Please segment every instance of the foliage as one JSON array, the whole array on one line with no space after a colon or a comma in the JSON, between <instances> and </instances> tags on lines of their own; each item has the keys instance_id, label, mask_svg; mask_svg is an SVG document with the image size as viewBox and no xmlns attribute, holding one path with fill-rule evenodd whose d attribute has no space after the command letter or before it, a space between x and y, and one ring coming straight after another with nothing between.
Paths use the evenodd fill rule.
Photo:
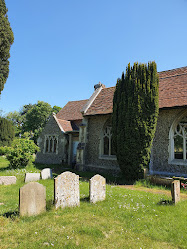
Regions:
<instances>
[{"instance_id":1,"label":"foliage","mask_svg":"<svg viewBox=\"0 0 187 249\"><path fill-rule=\"evenodd\" d=\"M11 122L4 118L0 117L0 146L9 146L13 140L14 138L14 128L12 122Z\"/></svg>"},{"instance_id":2,"label":"foliage","mask_svg":"<svg viewBox=\"0 0 187 249\"><path fill-rule=\"evenodd\" d=\"M6 119L10 120L13 123L15 131L15 136L17 137L18 135L19 137L22 131L22 127L23 119L19 112L15 111L14 112L10 112L6 115Z\"/></svg>"},{"instance_id":3,"label":"foliage","mask_svg":"<svg viewBox=\"0 0 187 249\"><path fill-rule=\"evenodd\" d=\"M53 113L57 114L61 109L61 107L57 106L53 106L52 111Z\"/></svg>"},{"instance_id":4,"label":"foliage","mask_svg":"<svg viewBox=\"0 0 187 249\"><path fill-rule=\"evenodd\" d=\"M114 94L113 105L112 130L113 136L113 142L118 162L125 178L136 179L143 177L143 167L148 167L150 156L151 147L156 127L159 107L158 104L158 89L159 79L156 68L156 63L151 61L148 65L135 63L132 68L129 64L126 70L126 74L123 73L121 79L117 79L116 89Z\"/></svg>"},{"instance_id":5,"label":"foliage","mask_svg":"<svg viewBox=\"0 0 187 249\"><path fill-rule=\"evenodd\" d=\"M40 149L35 145L33 141L28 138L17 138L12 142L12 146L8 148L7 154L6 155L11 167L14 168L19 168L24 167L34 160L33 154Z\"/></svg>"},{"instance_id":6,"label":"foliage","mask_svg":"<svg viewBox=\"0 0 187 249\"><path fill-rule=\"evenodd\" d=\"M32 104L24 105L19 112L15 111L14 112L10 112L6 115L6 119L10 120L13 122L15 130L15 135L18 137L22 137L25 132L27 132L31 135L35 142L36 142L39 135L49 118L49 117L53 112L56 113L62 108L55 105L52 109L51 105L46 102L42 101L38 101L37 104Z\"/></svg>"},{"instance_id":7,"label":"foliage","mask_svg":"<svg viewBox=\"0 0 187 249\"><path fill-rule=\"evenodd\" d=\"M4 0L0 0L0 94L4 87L4 85L8 77L9 71L9 61L10 53L9 53L11 45L13 44L14 38L13 33L8 20L7 11L6 5Z\"/></svg>"}]
</instances>

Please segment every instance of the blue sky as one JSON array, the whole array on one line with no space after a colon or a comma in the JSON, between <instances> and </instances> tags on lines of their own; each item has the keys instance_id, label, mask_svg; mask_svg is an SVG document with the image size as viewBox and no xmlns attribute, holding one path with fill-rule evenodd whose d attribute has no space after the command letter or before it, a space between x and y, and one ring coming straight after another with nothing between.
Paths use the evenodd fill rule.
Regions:
<instances>
[{"instance_id":1,"label":"blue sky","mask_svg":"<svg viewBox=\"0 0 187 249\"><path fill-rule=\"evenodd\" d=\"M157 64L158 71L162 71L180 67L187 66L187 0L159 0L155 1L145 0L114 0L96 0L92 1L84 0L53 0L34 0L30 1L20 0L5 0L8 11L8 17L15 36L15 41L11 48L10 69L9 77L0 98L0 108L4 114L14 110L19 111L22 106L30 103L34 104L39 100L47 102L52 106L56 105L62 107L69 101L87 99L93 93L94 85L101 81L107 87L114 86L128 64L136 62L146 63L154 60Z\"/></svg>"}]
</instances>

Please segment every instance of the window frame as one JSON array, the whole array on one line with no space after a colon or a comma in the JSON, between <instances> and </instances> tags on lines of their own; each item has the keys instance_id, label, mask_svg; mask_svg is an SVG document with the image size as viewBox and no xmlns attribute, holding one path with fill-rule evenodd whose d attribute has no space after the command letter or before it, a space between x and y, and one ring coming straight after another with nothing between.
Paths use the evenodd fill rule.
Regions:
<instances>
[{"instance_id":1,"label":"window frame","mask_svg":"<svg viewBox=\"0 0 187 249\"><path fill-rule=\"evenodd\" d=\"M45 134L44 147L43 153L46 154L58 154L58 135L52 134L47 134L46 136ZM56 144L55 146L55 142L56 140ZM47 143L48 140L48 145Z\"/></svg>"},{"instance_id":2,"label":"window frame","mask_svg":"<svg viewBox=\"0 0 187 249\"><path fill-rule=\"evenodd\" d=\"M187 166L187 159L186 155L187 151L187 144L186 146L187 140L187 132L184 131L184 128L182 128L182 123L183 122L181 122L183 118L187 117L187 110L185 110L181 112L174 121L172 125L171 126L169 134L169 146L168 148L169 152L169 156L168 163L170 164ZM177 127L179 124L182 129L181 132L180 136L183 138L183 159L176 159L175 156L175 141L174 141L176 136L180 134L179 133L177 130Z\"/></svg>"}]
</instances>

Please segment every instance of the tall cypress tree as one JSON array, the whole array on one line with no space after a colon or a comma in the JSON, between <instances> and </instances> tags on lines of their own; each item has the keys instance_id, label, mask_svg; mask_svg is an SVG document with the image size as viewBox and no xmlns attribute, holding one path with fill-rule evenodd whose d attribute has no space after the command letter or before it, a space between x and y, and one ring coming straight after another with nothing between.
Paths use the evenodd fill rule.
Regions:
<instances>
[{"instance_id":1,"label":"tall cypress tree","mask_svg":"<svg viewBox=\"0 0 187 249\"><path fill-rule=\"evenodd\" d=\"M158 76L155 62L151 62L147 64L142 64L134 63L133 68L129 64L126 70L126 74L123 73L121 79L117 80L116 88L113 101L113 111L112 124L113 142L118 162L125 179L137 179L142 177L143 173L143 168L148 167L150 158L150 153L156 127L159 108L159 98L158 94L159 88L159 78Z\"/></svg>"},{"instance_id":2,"label":"tall cypress tree","mask_svg":"<svg viewBox=\"0 0 187 249\"><path fill-rule=\"evenodd\" d=\"M4 118L0 117L0 146L9 146L13 140L14 138L14 130L13 123L10 121Z\"/></svg>"},{"instance_id":3,"label":"tall cypress tree","mask_svg":"<svg viewBox=\"0 0 187 249\"><path fill-rule=\"evenodd\" d=\"M9 71L9 61L10 53L9 53L11 45L13 44L14 38L13 33L8 20L7 11L6 5L4 0L0 0L0 94L4 87L4 85L8 77Z\"/></svg>"}]
</instances>

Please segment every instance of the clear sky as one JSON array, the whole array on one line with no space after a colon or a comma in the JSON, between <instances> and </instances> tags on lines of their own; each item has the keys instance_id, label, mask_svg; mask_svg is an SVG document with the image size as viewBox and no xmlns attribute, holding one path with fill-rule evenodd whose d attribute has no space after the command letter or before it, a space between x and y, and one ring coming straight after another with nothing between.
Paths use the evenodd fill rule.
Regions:
<instances>
[{"instance_id":1,"label":"clear sky","mask_svg":"<svg viewBox=\"0 0 187 249\"><path fill-rule=\"evenodd\" d=\"M62 107L69 101L86 99L90 97L94 89L94 84L101 82L107 87L114 86L128 64L136 62L146 63L154 60L157 64L157 70L162 71L187 66L187 0L158 0L154 1L148 0L96 0L92 1L84 0L14 0L5 0L8 11L8 17L14 33L15 41L11 48L10 69L9 77L0 98L0 108L4 114L14 110L19 111L22 106L29 103L34 104L39 100L47 102L52 106L56 105Z\"/></svg>"}]
</instances>

